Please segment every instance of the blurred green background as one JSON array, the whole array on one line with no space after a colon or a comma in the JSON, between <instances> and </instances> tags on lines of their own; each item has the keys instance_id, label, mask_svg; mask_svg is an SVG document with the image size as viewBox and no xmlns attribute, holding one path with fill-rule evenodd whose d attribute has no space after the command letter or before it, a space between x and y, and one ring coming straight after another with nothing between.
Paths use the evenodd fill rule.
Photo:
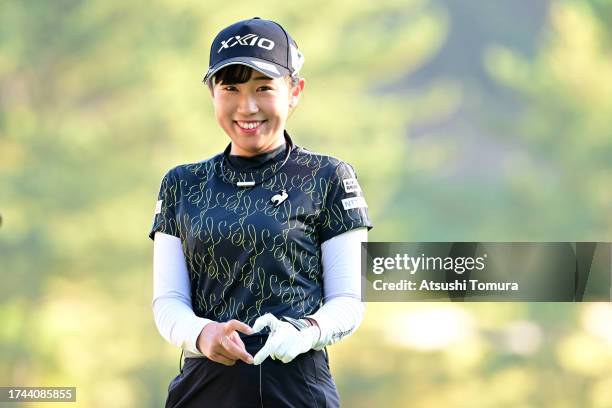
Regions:
<instances>
[{"instance_id":1,"label":"blurred green background","mask_svg":"<svg viewBox=\"0 0 612 408\"><path fill-rule=\"evenodd\" d=\"M258 16L279 21L294 36L305 55L306 92L287 127L299 145L340 157L356 166L375 226L370 241L612 241L612 0L567 1L532 1L406 0L289 2L285 1L233 2L184 0L128 1L8 1L0 1L0 386L77 386L77 407L158 407L164 402L169 381L178 371L179 352L157 334L151 311L152 242L147 238L162 174L177 164L202 160L222 150L229 141L214 120L210 94L200 81L207 67L210 42L217 31L236 20ZM610 304L514 303L429 304L371 303L360 331L330 349L330 362L345 407L612 407L612 309Z\"/></svg>"}]
</instances>

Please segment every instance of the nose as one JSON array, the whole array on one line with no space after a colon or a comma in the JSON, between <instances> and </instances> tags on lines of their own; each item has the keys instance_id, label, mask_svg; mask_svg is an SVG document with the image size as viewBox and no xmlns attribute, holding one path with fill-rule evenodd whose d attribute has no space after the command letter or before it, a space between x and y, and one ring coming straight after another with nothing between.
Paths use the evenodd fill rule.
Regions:
<instances>
[{"instance_id":1,"label":"nose","mask_svg":"<svg viewBox=\"0 0 612 408\"><path fill-rule=\"evenodd\" d=\"M240 96L237 109L238 113L248 115L253 114L258 112L258 108L256 98L251 94L247 92L243 92Z\"/></svg>"}]
</instances>

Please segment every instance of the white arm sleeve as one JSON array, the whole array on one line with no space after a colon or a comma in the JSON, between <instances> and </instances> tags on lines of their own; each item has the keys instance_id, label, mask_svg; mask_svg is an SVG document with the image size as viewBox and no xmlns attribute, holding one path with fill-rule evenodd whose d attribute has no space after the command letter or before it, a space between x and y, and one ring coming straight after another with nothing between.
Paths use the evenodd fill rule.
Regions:
<instances>
[{"instance_id":1,"label":"white arm sleeve","mask_svg":"<svg viewBox=\"0 0 612 408\"><path fill-rule=\"evenodd\" d=\"M154 258L153 267L154 271L153 296L152 306L155 322L158 330L162 337L172 344L183 349L193 355L202 356L196 345L197 338L204 326L213 321L196 316L191 305L190 282L180 238L156 231L154 242Z\"/></svg>"},{"instance_id":2,"label":"white arm sleeve","mask_svg":"<svg viewBox=\"0 0 612 408\"><path fill-rule=\"evenodd\" d=\"M349 231L332 238L322 243L322 257L324 292L323 306L315 313L307 317L315 319L320 329L320 335L319 339L313 348L319 350L338 341L356 330L362 322L365 306L361 301L361 242L367 242L367 228L364 227Z\"/></svg>"}]
</instances>

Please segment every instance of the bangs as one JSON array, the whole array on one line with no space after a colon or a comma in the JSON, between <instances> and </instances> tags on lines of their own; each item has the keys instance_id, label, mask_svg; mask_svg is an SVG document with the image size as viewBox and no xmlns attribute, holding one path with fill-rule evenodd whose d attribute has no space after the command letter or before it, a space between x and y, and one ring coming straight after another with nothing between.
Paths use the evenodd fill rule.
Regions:
<instances>
[{"instance_id":1,"label":"bangs","mask_svg":"<svg viewBox=\"0 0 612 408\"><path fill-rule=\"evenodd\" d=\"M227 85L236 84L240 84L248 82L252 74L253 69L248 66L240 64L233 64L219 70L213 77L214 84L218 83Z\"/></svg>"}]
</instances>

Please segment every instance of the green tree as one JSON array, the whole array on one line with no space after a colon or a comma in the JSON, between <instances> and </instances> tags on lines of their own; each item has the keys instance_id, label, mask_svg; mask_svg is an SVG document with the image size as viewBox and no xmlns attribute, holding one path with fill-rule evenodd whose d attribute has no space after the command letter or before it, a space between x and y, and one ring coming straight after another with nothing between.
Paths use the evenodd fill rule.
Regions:
<instances>
[{"instance_id":1,"label":"green tree","mask_svg":"<svg viewBox=\"0 0 612 408\"><path fill-rule=\"evenodd\" d=\"M301 6L279 1L223 7L221 2L166 1L148 2L62 1L46 2L3 2L0 6L0 168L2 226L0 236L2 279L0 306L2 344L0 374L3 385L76 385L79 406L158 406L165 396L168 381L175 372L179 353L157 335L151 314L151 244L147 237L161 174L176 164L201 160L222 150L228 141L215 123L208 90L199 82L206 69L209 44L218 30L237 19L258 15L280 21L292 32L306 56L307 91L288 128L299 144L348 159L358 169L375 219L389 198L388 182L404 158L403 132L409 118L396 95L376 93L377 89L428 58L444 38L444 20L439 10L421 1L364 3L317 1Z\"/></svg>"}]
</instances>

